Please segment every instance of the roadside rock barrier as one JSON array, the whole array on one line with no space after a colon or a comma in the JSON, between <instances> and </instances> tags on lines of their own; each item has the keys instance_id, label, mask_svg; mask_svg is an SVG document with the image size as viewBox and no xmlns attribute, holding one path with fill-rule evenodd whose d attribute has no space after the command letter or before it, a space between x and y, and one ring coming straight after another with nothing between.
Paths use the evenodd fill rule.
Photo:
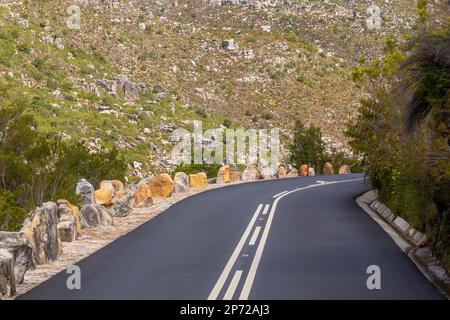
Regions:
<instances>
[{"instance_id":1,"label":"roadside rock barrier","mask_svg":"<svg viewBox=\"0 0 450 320\"><path fill-rule=\"evenodd\" d=\"M53 202L45 202L43 206L35 209L25 221L21 230L24 235L26 240L26 244L32 248L32 252L33 262L37 264L42 264L56 260L61 248L58 238L58 231L57 227L58 221L57 204Z\"/></svg>"},{"instance_id":2,"label":"roadside rock barrier","mask_svg":"<svg viewBox=\"0 0 450 320\"><path fill-rule=\"evenodd\" d=\"M133 207L136 208L146 207L150 207L153 203L152 193L150 187L146 184L138 184L134 195Z\"/></svg>"},{"instance_id":3,"label":"roadside rock barrier","mask_svg":"<svg viewBox=\"0 0 450 320\"><path fill-rule=\"evenodd\" d=\"M340 168L338 173L341 175L344 174L351 174L351 169L349 165L342 165Z\"/></svg>"},{"instance_id":4,"label":"roadside rock barrier","mask_svg":"<svg viewBox=\"0 0 450 320\"><path fill-rule=\"evenodd\" d=\"M309 165L305 164L301 165L300 169L300 173L299 175L303 177L305 177L309 175Z\"/></svg>"},{"instance_id":5,"label":"roadside rock barrier","mask_svg":"<svg viewBox=\"0 0 450 320\"><path fill-rule=\"evenodd\" d=\"M290 170L287 176L288 177L298 177L299 173L298 175L298 170L294 168Z\"/></svg>"},{"instance_id":6,"label":"roadside rock barrier","mask_svg":"<svg viewBox=\"0 0 450 320\"><path fill-rule=\"evenodd\" d=\"M77 218L68 203L63 201L57 201L58 209L58 222L57 226L59 239L63 242L71 242L76 240L78 236ZM81 220L79 223L81 227Z\"/></svg>"},{"instance_id":7,"label":"roadside rock barrier","mask_svg":"<svg viewBox=\"0 0 450 320\"><path fill-rule=\"evenodd\" d=\"M230 183L231 181L230 165L225 165L221 167L218 172L217 177L216 183Z\"/></svg>"},{"instance_id":8,"label":"roadside rock barrier","mask_svg":"<svg viewBox=\"0 0 450 320\"><path fill-rule=\"evenodd\" d=\"M252 181L259 180L260 178L260 172L256 165L252 164L254 165L248 165L242 174L242 181Z\"/></svg>"},{"instance_id":9,"label":"roadside rock barrier","mask_svg":"<svg viewBox=\"0 0 450 320\"><path fill-rule=\"evenodd\" d=\"M185 193L189 191L189 178L187 174L183 172L177 172L176 174L175 172L174 181L175 185L174 192L177 193Z\"/></svg>"},{"instance_id":10,"label":"roadside rock barrier","mask_svg":"<svg viewBox=\"0 0 450 320\"><path fill-rule=\"evenodd\" d=\"M15 294L16 290L16 286L14 272L14 266L13 255L5 249L0 249L0 297L7 294L11 295L11 296ZM9 294L8 291L8 286L9 288Z\"/></svg>"},{"instance_id":11,"label":"roadside rock barrier","mask_svg":"<svg viewBox=\"0 0 450 320\"><path fill-rule=\"evenodd\" d=\"M326 175L333 175L334 173L333 167L331 163L327 162L324 166L323 170L323 174Z\"/></svg>"},{"instance_id":12,"label":"roadside rock barrier","mask_svg":"<svg viewBox=\"0 0 450 320\"><path fill-rule=\"evenodd\" d=\"M113 200L113 193L107 188L103 187L98 190L95 191L95 199L97 204L106 206L111 204Z\"/></svg>"},{"instance_id":13,"label":"roadside rock barrier","mask_svg":"<svg viewBox=\"0 0 450 320\"><path fill-rule=\"evenodd\" d=\"M208 179L206 173L202 172L200 173L194 174L190 174L189 177L190 187L195 188L206 188L208 185Z\"/></svg>"},{"instance_id":14,"label":"roadside rock barrier","mask_svg":"<svg viewBox=\"0 0 450 320\"><path fill-rule=\"evenodd\" d=\"M278 169L278 175L277 173L278 178L283 178L287 176L286 168L282 165L280 165Z\"/></svg>"},{"instance_id":15,"label":"roadside rock barrier","mask_svg":"<svg viewBox=\"0 0 450 320\"><path fill-rule=\"evenodd\" d=\"M82 179L77 183L76 188L76 193L77 195L81 195L82 199L82 204L91 204L95 203L95 199L94 188L87 180L83 179Z\"/></svg>"},{"instance_id":16,"label":"roadside rock barrier","mask_svg":"<svg viewBox=\"0 0 450 320\"><path fill-rule=\"evenodd\" d=\"M14 267L13 271L16 285L23 283L25 274L28 269L33 266L32 259L32 248L24 243L23 239L21 237L20 233L16 232L10 232L10 237L0 241L0 249L6 250L8 252L13 256Z\"/></svg>"},{"instance_id":17,"label":"roadside rock barrier","mask_svg":"<svg viewBox=\"0 0 450 320\"><path fill-rule=\"evenodd\" d=\"M242 172L241 172L237 169L232 169L231 172L231 182L237 182L242 180Z\"/></svg>"},{"instance_id":18,"label":"roadside rock barrier","mask_svg":"<svg viewBox=\"0 0 450 320\"><path fill-rule=\"evenodd\" d=\"M93 227L101 227L114 226L114 222L113 218L107 210L101 206L96 204L87 204L82 207L80 211L81 215L81 224L83 229Z\"/></svg>"},{"instance_id":19,"label":"roadside rock barrier","mask_svg":"<svg viewBox=\"0 0 450 320\"><path fill-rule=\"evenodd\" d=\"M125 190L118 192L116 196L116 199L110 211L111 211L111 215L114 217L124 217L130 214L132 211L134 197L134 193L130 190Z\"/></svg>"},{"instance_id":20,"label":"roadside rock barrier","mask_svg":"<svg viewBox=\"0 0 450 320\"><path fill-rule=\"evenodd\" d=\"M174 190L175 183L174 182L170 176L166 173L162 173L157 175L146 184L150 187L152 197L157 198L167 198L171 196Z\"/></svg>"}]
</instances>

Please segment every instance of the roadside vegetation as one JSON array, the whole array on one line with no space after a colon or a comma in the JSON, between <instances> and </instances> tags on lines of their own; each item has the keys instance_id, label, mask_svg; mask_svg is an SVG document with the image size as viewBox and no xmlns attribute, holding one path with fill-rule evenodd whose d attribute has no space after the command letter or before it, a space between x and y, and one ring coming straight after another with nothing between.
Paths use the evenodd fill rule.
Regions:
<instances>
[{"instance_id":1,"label":"roadside vegetation","mask_svg":"<svg viewBox=\"0 0 450 320\"><path fill-rule=\"evenodd\" d=\"M65 142L59 135L48 133L44 134L39 131L35 120L26 112L32 102L29 98L14 89L14 84L1 81L0 86L0 230L15 231L20 228L27 212L47 201L55 201L59 199L66 199L73 202L77 201L74 185L83 177L96 186L101 180L112 177L125 177L127 165L116 149L94 153L90 152L86 146L79 142Z\"/></svg>"},{"instance_id":2,"label":"roadside vegetation","mask_svg":"<svg viewBox=\"0 0 450 320\"><path fill-rule=\"evenodd\" d=\"M352 148L363 160L363 164L374 187L380 191L380 196L395 213L405 218L416 228L427 234L431 242L431 247L447 271L450 271L450 144L449 140L450 124L450 25L435 30L426 26L426 8L421 1L418 8L422 24L417 36L402 45L398 45L396 39L390 39L386 44L384 57L370 62L353 72L353 79L357 82L363 84L370 96L362 101L358 117L349 127L347 132Z\"/></svg>"}]
</instances>

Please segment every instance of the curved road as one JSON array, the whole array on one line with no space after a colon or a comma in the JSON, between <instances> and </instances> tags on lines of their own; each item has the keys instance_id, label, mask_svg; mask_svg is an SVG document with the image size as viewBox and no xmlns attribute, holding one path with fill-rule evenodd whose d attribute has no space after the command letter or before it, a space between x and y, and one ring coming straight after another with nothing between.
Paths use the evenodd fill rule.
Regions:
<instances>
[{"instance_id":1,"label":"curved road","mask_svg":"<svg viewBox=\"0 0 450 320\"><path fill-rule=\"evenodd\" d=\"M62 272L25 295L20 299L253 299L439 299L443 298L385 232L355 204L354 198L368 189L360 175L279 179L254 183L234 185L202 193L179 202L162 214L80 262L82 290L68 290L66 284L68 274ZM381 290L368 290L366 283L370 275L365 272L370 265L379 266L381 271Z\"/></svg>"}]
</instances>

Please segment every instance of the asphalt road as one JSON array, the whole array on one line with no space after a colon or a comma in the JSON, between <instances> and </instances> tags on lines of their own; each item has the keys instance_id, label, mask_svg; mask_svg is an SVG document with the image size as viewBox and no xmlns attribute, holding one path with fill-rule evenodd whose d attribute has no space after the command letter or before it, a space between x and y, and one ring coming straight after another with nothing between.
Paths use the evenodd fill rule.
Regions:
<instances>
[{"instance_id":1,"label":"asphalt road","mask_svg":"<svg viewBox=\"0 0 450 320\"><path fill-rule=\"evenodd\" d=\"M179 202L162 214L80 262L81 276L81 290L68 290L66 282L69 274L62 272L25 295L20 299L264 299L439 299L443 298L385 232L355 204L354 198L368 189L360 175L294 178L235 185L202 193ZM370 265L380 266L380 290L369 290L366 283L369 276L366 271Z\"/></svg>"}]
</instances>

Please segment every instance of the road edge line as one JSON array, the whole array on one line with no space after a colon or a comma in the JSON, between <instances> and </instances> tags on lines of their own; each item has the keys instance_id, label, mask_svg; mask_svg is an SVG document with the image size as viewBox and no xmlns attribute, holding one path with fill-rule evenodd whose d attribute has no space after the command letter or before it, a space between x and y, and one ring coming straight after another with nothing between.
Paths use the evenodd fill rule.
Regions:
<instances>
[{"instance_id":1,"label":"road edge line","mask_svg":"<svg viewBox=\"0 0 450 320\"><path fill-rule=\"evenodd\" d=\"M362 199L371 191L369 191L355 198L356 204L376 222L393 240L401 250L414 264L424 276L427 280L431 282L441 294L443 294L450 301L450 286L443 281L439 279L437 275L431 270L427 266L416 254L419 247L415 245L411 240L405 239L404 235L377 212L370 208L370 203Z\"/></svg>"}]
</instances>

